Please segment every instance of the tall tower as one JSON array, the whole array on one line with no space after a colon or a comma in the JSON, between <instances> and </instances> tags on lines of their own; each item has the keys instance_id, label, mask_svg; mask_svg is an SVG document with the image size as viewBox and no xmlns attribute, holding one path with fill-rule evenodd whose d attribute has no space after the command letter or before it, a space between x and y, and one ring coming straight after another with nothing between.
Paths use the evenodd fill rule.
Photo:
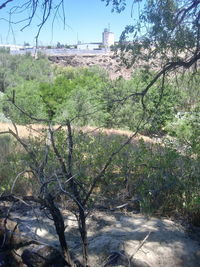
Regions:
<instances>
[{"instance_id":1,"label":"tall tower","mask_svg":"<svg viewBox=\"0 0 200 267\"><path fill-rule=\"evenodd\" d=\"M105 28L103 33L102 34L102 42L105 47L111 47L109 46L114 45L114 33L110 32L109 29Z\"/></svg>"}]
</instances>

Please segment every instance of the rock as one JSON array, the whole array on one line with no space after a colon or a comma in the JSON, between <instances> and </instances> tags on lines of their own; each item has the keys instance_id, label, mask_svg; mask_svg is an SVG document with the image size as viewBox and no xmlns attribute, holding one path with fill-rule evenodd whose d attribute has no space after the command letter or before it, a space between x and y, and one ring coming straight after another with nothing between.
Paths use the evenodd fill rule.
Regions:
<instances>
[{"instance_id":1,"label":"rock","mask_svg":"<svg viewBox=\"0 0 200 267\"><path fill-rule=\"evenodd\" d=\"M18 227L17 223L8 219L1 218L0 221L0 243L2 244L3 240L5 242L9 241L10 242L8 239L12 237L13 238L15 237L11 235L18 234L20 233Z\"/></svg>"},{"instance_id":2,"label":"rock","mask_svg":"<svg viewBox=\"0 0 200 267\"><path fill-rule=\"evenodd\" d=\"M178 223L167 219L160 219L152 217L147 217L141 214L133 214L132 210L129 212L114 211L104 210L104 206L100 206L99 209L93 211L91 215L87 217L88 235L89 265L92 267L102 266L113 252L122 252L130 258L134 255L131 261L131 267L145 267L149 266L162 267L199 267L200 259L200 250L199 239L197 235L197 228L194 229L193 238L189 238L188 233L185 228ZM66 225L67 239L70 248L73 253L75 259L82 261L82 249L79 234L77 230L77 222L75 216L63 209ZM37 237L41 242L51 244L58 243L58 237L53 231L54 229L52 221L46 218L42 218L42 229L45 225L46 234L44 236L44 231L40 231ZM31 230L33 234L38 227L38 221L29 218L34 217L34 213L28 217L23 216L15 213L13 217L21 219L21 225L29 225L29 228L25 227L19 229L23 232L30 236ZM129 266L127 263L119 261L114 265L109 266ZM37 247L32 247L31 250L35 251ZM57 261L56 264L48 266L59 266ZM44 253L40 251L41 255L36 257L41 257ZM42 211L37 210L38 213Z\"/></svg>"},{"instance_id":3,"label":"rock","mask_svg":"<svg viewBox=\"0 0 200 267\"><path fill-rule=\"evenodd\" d=\"M92 230L88 235L89 237L89 256L91 266L101 266L103 261L104 264L113 251L118 252L123 250L125 255L130 259L133 254L134 256L131 261L131 267L145 267L150 266L163 267L167 266L168 267L199 267L200 257L200 247L198 243L190 239L182 226L172 221L165 219L161 220L154 218L147 218L140 214L134 214L130 213L126 215L119 212L107 213L100 213L99 211L90 218L96 222L101 222L101 224L95 228L99 231ZM127 263L122 261L121 257L118 257L118 261L109 263L111 264L105 266L129 266Z\"/></svg>"},{"instance_id":4,"label":"rock","mask_svg":"<svg viewBox=\"0 0 200 267\"><path fill-rule=\"evenodd\" d=\"M2 267L6 266L13 267L21 266L22 262L20 257L11 249L9 251L9 247L13 247L12 246L20 243L20 231L19 231L17 223L8 219L1 218L0 221L0 246L1 250L0 255L0 266Z\"/></svg>"},{"instance_id":5,"label":"rock","mask_svg":"<svg viewBox=\"0 0 200 267\"><path fill-rule=\"evenodd\" d=\"M15 255L10 252L1 252L0 255L0 267L20 267L22 266L22 262L21 260L16 258Z\"/></svg>"},{"instance_id":6,"label":"rock","mask_svg":"<svg viewBox=\"0 0 200 267\"><path fill-rule=\"evenodd\" d=\"M58 250L51 246L47 245L42 245L38 246L31 246L23 251L22 256L23 263L27 265L29 267L61 267L65 266L65 264L64 259L63 259L61 254Z\"/></svg>"},{"instance_id":7,"label":"rock","mask_svg":"<svg viewBox=\"0 0 200 267\"><path fill-rule=\"evenodd\" d=\"M121 63L120 59L115 57L111 51L110 53L101 55L92 55L88 54L84 55L77 55L71 56L73 55L57 56L49 56L49 60L61 66L83 67L91 67L94 65L99 66L104 69L108 72L110 78L113 79L119 78L121 76L125 78L125 79L129 79L131 77L132 73L135 68L131 68L127 69L125 65Z\"/></svg>"}]
</instances>

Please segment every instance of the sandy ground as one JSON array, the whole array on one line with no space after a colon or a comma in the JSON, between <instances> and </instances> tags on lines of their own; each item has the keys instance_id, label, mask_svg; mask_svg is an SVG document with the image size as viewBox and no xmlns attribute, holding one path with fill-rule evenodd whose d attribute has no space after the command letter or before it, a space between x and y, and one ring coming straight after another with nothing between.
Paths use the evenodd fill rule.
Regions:
<instances>
[{"instance_id":1,"label":"sandy ground","mask_svg":"<svg viewBox=\"0 0 200 267\"><path fill-rule=\"evenodd\" d=\"M130 267L128 266L143 267L147 266L154 267L200 267L200 243L190 238L183 226L168 219L148 218L140 214L106 211L108 212L104 212L96 210L88 217L88 233L90 261L90 266L94 267L113 266L121 266ZM45 243L50 243L55 246L59 246L58 240L53 227L53 222L44 216L39 209L29 210L18 209L20 210L11 213L11 219L19 222L19 227L22 232L39 240ZM81 259L81 245L75 217L67 211L63 210L66 226L66 237L72 252ZM110 261L111 255L115 255L115 259Z\"/></svg>"}]
</instances>

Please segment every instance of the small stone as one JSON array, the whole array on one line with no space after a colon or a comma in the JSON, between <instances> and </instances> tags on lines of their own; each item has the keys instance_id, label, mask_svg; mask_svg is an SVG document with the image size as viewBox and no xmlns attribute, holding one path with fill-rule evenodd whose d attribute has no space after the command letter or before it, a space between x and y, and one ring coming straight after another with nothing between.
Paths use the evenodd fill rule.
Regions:
<instances>
[{"instance_id":1,"label":"small stone","mask_svg":"<svg viewBox=\"0 0 200 267\"><path fill-rule=\"evenodd\" d=\"M25 264L29 267L64 267L65 265L64 259L63 259L61 254L58 250L51 246L47 245L42 245L40 246L33 246L29 248L24 250L22 254L22 259L24 264Z\"/></svg>"}]
</instances>

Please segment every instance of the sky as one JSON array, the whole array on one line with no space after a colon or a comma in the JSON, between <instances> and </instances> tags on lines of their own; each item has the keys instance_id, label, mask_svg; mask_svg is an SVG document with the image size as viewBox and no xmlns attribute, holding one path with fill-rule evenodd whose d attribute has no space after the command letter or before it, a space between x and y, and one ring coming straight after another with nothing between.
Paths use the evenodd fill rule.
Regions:
<instances>
[{"instance_id":1,"label":"sky","mask_svg":"<svg viewBox=\"0 0 200 267\"><path fill-rule=\"evenodd\" d=\"M52 30L52 16L50 19L45 25L42 30L39 37L39 45L53 45L59 42L63 44L76 44L78 39L81 43L96 42L102 42L102 33L104 29L110 27L110 31L114 33L115 41L118 41L121 33L126 25L132 24L138 13L138 9L137 5L133 10L133 15L131 18L131 9L133 0L127 0L127 5L125 10L121 13L111 12L112 7L107 5L100 0L65 0L65 28L62 19L59 19L59 15L54 21L54 25ZM0 10L0 43L7 44L5 43L23 45L25 41L31 45L34 45L37 28L41 14L37 15L30 26L21 31L21 29L25 24L24 22L20 24L14 24L10 28L8 22L3 19L10 17L9 16L9 9L13 6L12 1L7 7ZM26 14L26 9L24 12L17 14L17 16L12 18L18 21L23 20ZM25 3L21 0L17 0L18 3ZM54 3L59 2L59 0L55 0Z\"/></svg>"}]
</instances>

